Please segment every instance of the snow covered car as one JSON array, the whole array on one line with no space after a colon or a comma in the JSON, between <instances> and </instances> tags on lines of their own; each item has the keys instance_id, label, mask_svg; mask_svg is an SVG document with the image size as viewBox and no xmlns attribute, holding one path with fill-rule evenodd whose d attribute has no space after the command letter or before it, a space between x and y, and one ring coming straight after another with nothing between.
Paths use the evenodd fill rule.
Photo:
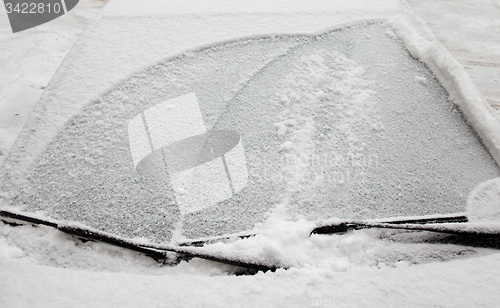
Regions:
<instances>
[{"instance_id":1,"label":"snow covered car","mask_svg":"<svg viewBox=\"0 0 500 308\"><path fill-rule=\"evenodd\" d=\"M321 12L313 5L298 3L291 11L274 4L257 11L222 1L220 7L213 4L180 5L170 10L171 3L110 2L74 46L48 85L0 171L3 221L16 224L25 221L55 228L80 238L107 242L151 255L164 264L178 264L174 256L197 257L260 270L284 268L311 268L344 271L355 266L381 268L390 258L361 253L375 248L367 243L384 235L416 242L415 233L383 235L384 229L419 230L484 237L498 237L498 226L493 221L498 218L500 127L496 114L470 80L466 72L410 9L394 1L380 7L370 2L322 3ZM381 229L353 237L318 235L373 227ZM85 242L86 247L102 247L100 243ZM450 253L457 255L469 250L463 247Z\"/></svg>"}]
</instances>

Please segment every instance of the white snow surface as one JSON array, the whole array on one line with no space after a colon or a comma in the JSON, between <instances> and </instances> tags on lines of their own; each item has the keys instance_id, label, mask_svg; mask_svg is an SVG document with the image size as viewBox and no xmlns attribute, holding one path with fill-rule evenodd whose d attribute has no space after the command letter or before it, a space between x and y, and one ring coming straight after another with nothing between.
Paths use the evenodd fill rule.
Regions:
<instances>
[{"instance_id":1,"label":"white snow surface","mask_svg":"<svg viewBox=\"0 0 500 308\"><path fill-rule=\"evenodd\" d=\"M500 89L498 85L500 78L500 18L500 2L491 0L462 1L408 0L412 7L427 23L429 27L452 54L463 66L483 95L496 110L500 113Z\"/></svg>"},{"instance_id":2,"label":"white snow surface","mask_svg":"<svg viewBox=\"0 0 500 308\"><path fill-rule=\"evenodd\" d=\"M484 248L465 245L455 238L423 232L409 233L402 231L365 230L342 235L308 237L313 223L302 220L288 223L272 215L262 224L255 227L260 235L250 239L215 244L205 248L217 252L236 253L292 268L248 276L233 276L237 268L196 259L172 267L162 266L143 255L100 243L83 242L47 227L14 227L0 223L0 307L6 307L231 307L472 307L476 306L493 307L499 303L498 290L500 283L500 255L495 247ZM123 54L108 63L91 61L80 63L78 67L61 67L71 78L51 81L60 95L57 104L34 112L36 119L24 129L24 134L32 134L21 153L39 153L64 124L69 115L77 113L80 108L122 79L169 56L215 41L226 41L238 37L278 33L285 29L300 34L317 32L329 27L358 20L395 17L392 23L396 32L404 38L412 54L442 71L441 81L477 130L498 162L499 157L498 124L465 73L420 21L397 1L359 1L257 2L184 2L156 1L154 5L142 5L140 1L123 0L109 2L85 35L105 35L91 31L100 20L108 18L118 21L112 30L114 39L96 47L109 56L116 49L130 46L149 51L140 56ZM498 197L500 189L496 179L480 185L471 195L468 202L472 218L485 219L474 210L488 205L488 220L498 220ZM196 37L188 37L177 46L159 44L162 38L148 36L145 32L120 33L120 22L137 22L165 28L164 36L173 35L186 36L194 31L183 31L191 27L200 27ZM285 119L276 125L277 134L285 135L289 126L303 125L301 138L284 142L282 148L284 155L296 147L307 147L307 119ZM14 129L0 135L5 140L2 150L6 152L18 131ZM2 115L13 113L17 105L1 97ZM8 43L16 41L4 19L2 26L3 40ZM91 80L78 79L79 71L95 70L98 77ZM2 78L2 88L19 86L19 78ZM173 19L147 18L163 10L172 12ZM32 162L23 160L21 154L15 163L27 166ZM36 84L38 75L31 74L27 81ZM411 29L419 29L422 33L411 33ZM20 107L28 113L31 107ZM423 82L422 77L416 76L416 81ZM414 23L410 29L405 23ZM78 6L71 12L78 12Z\"/></svg>"},{"instance_id":3,"label":"white snow surface","mask_svg":"<svg viewBox=\"0 0 500 308\"><path fill-rule=\"evenodd\" d=\"M427 244L423 238L429 239L429 234L412 235L394 232L388 233L377 230L366 230L343 236L318 236L304 242L306 223L302 222L295 227L274 222L274 226L287 227L290 232L286 235L280 230L281 239L273 243L256 239L259 248L270 257L278 257L282 260L303 262L300 267L248 276L232 276L236 268L207 261L193 259L173 267L161 267L154 261L139 254L102 244L89 242L83 243L50 228L25 226L13 228L2 224L0 230L2 234L0 264L2 269L0 301L4 307L65 307L69 305L81 307L136 307L140 305L147 307L329 307L335 304L344 307L419 307L436 305L440 307L468 307L476 305L494 305L497 300L496 294L500 264L500 254L490 249L481 249L443 243ZM232 250L241 253L243 249L235 242Z\"/></svg>"},{"instance_id":4,"label":"white snow surface","mask_svg":"<svg viewBox=\"0 0 500 308\"><path fill-rule=\"evenodd\" d=\"M474 128L498 164L500 164L500 123L497 118L497 114L476 87L462 66L446 49L425 26L425 22L408 8L407 15L403 17L397 16L390 21L396 33L403 39L408 50L414 57L422 61L428 65L443 85L464 114L469 122Z\"/></svg>"},{"instance_id":5,"label":"white snow surface","mask_svg":"<svg viewBox=\"0 0 500 308\"><path fill-rule=\"evenodd\" d=\"M72 10L63 18L59 18L34 28L16 34L12 33L4 6L0 6L0 56L2 60L0 64L0 107L2 111L0 115L0 166L2 165L17 136L28 119L35 104L38 100L62 61L79 35L97 14L102 6L101 1L85 0L79 3L77 10Z\"/></svg>"}]
</instances>

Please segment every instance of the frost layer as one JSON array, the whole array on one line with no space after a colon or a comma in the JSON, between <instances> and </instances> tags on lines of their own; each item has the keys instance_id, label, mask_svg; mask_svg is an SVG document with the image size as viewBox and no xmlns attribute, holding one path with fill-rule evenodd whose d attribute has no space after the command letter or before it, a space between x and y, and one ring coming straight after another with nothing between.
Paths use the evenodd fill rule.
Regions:
<instances>
[{"instance_id":1,"label":"frost layer","mask_svg":"<svg viewBox=\"0 0 500 308\"><path fill-rule=\"evenodd\" d=\"M51 217L81 222L92 227L129 238L142 237L161 242L168 241L175 229L178 237L194 238L226 234L252 228L272 211L289 220L316 220L336 217L358 219L441 213L462 212L468 194L476 185L499 175L500 170L429 69L410 55L385 24L362 24L314 36L275 37L245 40L215 46L170 59L130 78L89 105L70 121L38 160L20 194L11 201L11 205L23 207L29 211L44 211ZM183 223L169 177L145 178L135 172L129 145L127 124L138 114L160 103L188 93L196 93L206 129L235 131L241 137L248 168L248 185L232 197L196 212L186 214Z\"/></svg>"}]
</instances>

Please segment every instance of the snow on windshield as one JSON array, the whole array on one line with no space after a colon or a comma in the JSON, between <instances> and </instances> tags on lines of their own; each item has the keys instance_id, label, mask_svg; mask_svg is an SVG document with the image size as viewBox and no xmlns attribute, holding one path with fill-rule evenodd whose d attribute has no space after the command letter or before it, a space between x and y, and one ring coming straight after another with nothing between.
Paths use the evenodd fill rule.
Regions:
<instances>
[{"instance_id":1,"label":"snow on windshield","mask_svg":"<svg viewBox=\"0 0 500 308\"><path fill-rule=\"evenodd\" d=\"M329 32L318 36L286 36L241 40L191 52L156 65L126 80L85 108L67 124L35 164L24 188L10 205L23 206L26 211L43 211L49 216L78 222L125 237L140 237L159 242L169 241L173 238L194 238L227 234L250 229L273 213L289 220L305 219L316 220L336 217L357 219L462 212L468 195L476 185L500 175L500 170L460 112L428 68L410 55L388 27L383 24L363 24Z\"/></svg>"}]
</instances>

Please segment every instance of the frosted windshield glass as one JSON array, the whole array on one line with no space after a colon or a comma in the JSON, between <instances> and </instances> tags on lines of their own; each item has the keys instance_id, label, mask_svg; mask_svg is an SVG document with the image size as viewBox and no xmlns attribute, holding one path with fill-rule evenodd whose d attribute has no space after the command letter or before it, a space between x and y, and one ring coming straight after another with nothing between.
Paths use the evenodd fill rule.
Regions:
<instances>
[{"instance_id":1,"label":"frosted windshield glass","mask_svg":"<svg viewBox=\"0 0 500 308\"><path fill-rule=\"evenodd\" d=\"M344 28L313 37L295 36L251 39L222 44L166 60L121 83L87 107L64 128L35 165L22 192L12 203L30 211L42 210L51 217L84 223L95 228L126 237L141 237L160 242L167 242L173 237L195 238L227 234L249 229L273 212L291 220L304 219L315 220L337 217L353 219L463 212L468 194L476 185L500 175L500 170L460 112L428 68L410 55L383 23Z\"/></svg>"}]
</instances>

